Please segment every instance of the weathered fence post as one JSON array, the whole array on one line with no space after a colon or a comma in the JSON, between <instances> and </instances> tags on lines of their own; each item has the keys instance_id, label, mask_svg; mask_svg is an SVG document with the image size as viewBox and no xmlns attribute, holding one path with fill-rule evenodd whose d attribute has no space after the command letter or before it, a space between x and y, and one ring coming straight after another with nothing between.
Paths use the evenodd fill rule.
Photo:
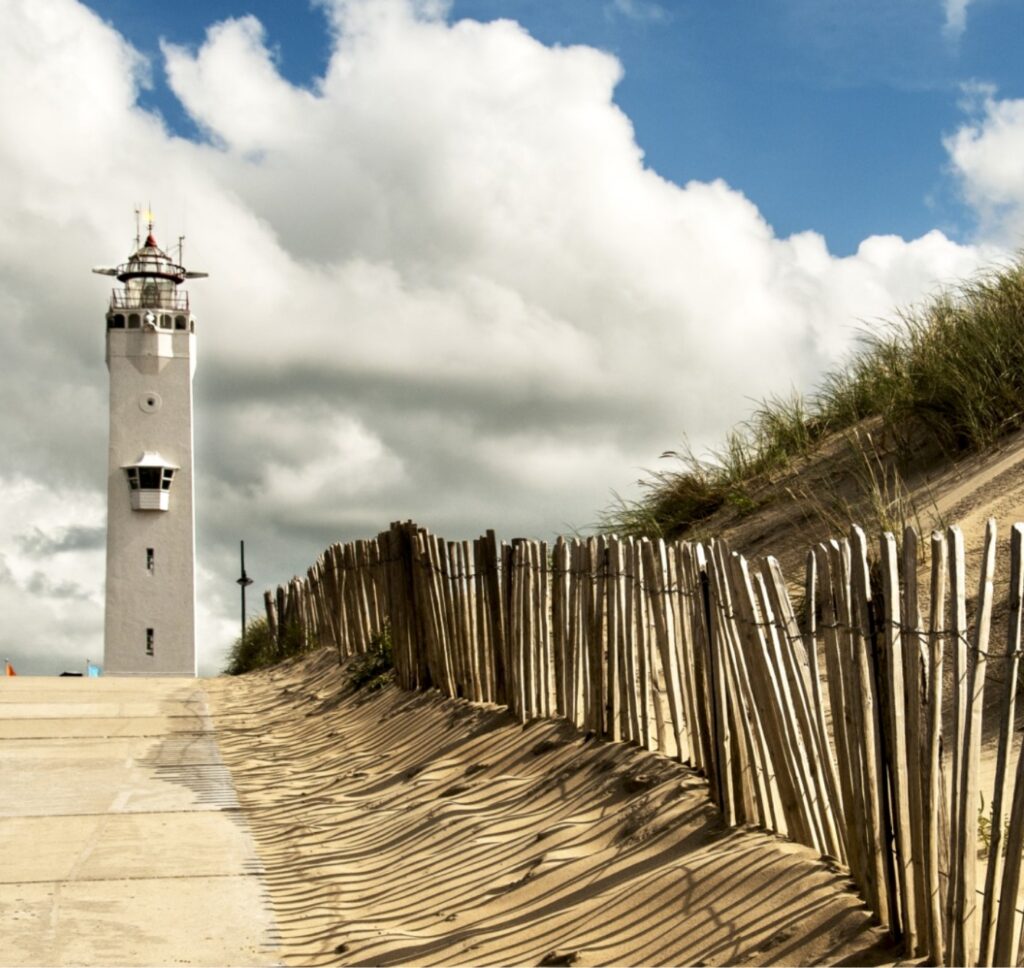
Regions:
<instances>
[{"instance_id":1,"label":"weathered fence post","mask_svg":"<svg viewBox=\"0 0 1024 968\"><path fill-rule=\"evenodd\" d=\"M1024 598L1024 525L1014 524L1011 533L1011 571L1009 591L1009 611L1004 673L1005 689L1001 714L992 809L991 838L985 888L979 965L1015 965L1017 960L1016 901L1020 887L1021 854L1024 849L1024 809L1017 802L1017 790L1013 789L1014 805L1010 814L1012 827L1004 845L1003 828L1008 785L1012 783L1009 763L1013 738L1022 628L1022 602ZM1019 774L1015 786L1024 788L1024 783ZM1004 850L1010 859L1003 863ZM996 896L997 881L999 885L998 904Z\"/></svg>"}]
</instances>

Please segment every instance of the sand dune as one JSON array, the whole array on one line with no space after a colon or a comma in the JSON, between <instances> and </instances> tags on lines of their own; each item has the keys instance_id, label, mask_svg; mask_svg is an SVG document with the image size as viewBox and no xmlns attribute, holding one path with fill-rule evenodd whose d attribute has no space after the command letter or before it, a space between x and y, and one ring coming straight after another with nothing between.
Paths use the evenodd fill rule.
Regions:
<instances>
[{"instance_id":1,"label":"sand dune","mask_svg":"<svg viewBox=\"0 0 1024 968\"><path fill-rule=\"evenodd\" d=\"M880 964L896 956L844 878L803 848L758 832L726 830L709 803L702 778L661 756L588 737L562 722L541 721L522 728L499 709L389 688L375 693L352 695L332 653L323 652L267 672L209 683L221 744L265 867L286 963L300 965L359 964Z\"/></svg>"}]
</instances>

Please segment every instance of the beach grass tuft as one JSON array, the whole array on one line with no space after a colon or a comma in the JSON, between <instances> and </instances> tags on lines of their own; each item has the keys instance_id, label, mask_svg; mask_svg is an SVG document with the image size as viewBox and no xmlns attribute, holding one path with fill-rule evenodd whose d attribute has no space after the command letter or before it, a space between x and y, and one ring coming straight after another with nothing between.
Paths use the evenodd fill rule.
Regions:
<instances>
[{"instance_id":1,"label":"beach grass tuft","mask_svg":"<svg viewBox=\"0 0 1024 968\"><path fill-rule=\"evenodd\" d=\"M597 525L606 533L670 538L688 535L723 507L732 506L743 514L759 507L758 486L771 474L812 453L824 439L845 431L853 435L860 423L874 419L882 436L902 443L904 450L912 440L927 439L949 456L984 449L1024 424L1024 260L996 267L939 294L919 306L898 312L891 322L861 332L858 347L845 364L825 374L812 393L768 397L756 406L749 418L728 432L721 446L700 457L689 446L661 455L676 462L674 468L652 472L641 482L641 497L628 501L617 495Z\"/></svg>"}]
</instances>

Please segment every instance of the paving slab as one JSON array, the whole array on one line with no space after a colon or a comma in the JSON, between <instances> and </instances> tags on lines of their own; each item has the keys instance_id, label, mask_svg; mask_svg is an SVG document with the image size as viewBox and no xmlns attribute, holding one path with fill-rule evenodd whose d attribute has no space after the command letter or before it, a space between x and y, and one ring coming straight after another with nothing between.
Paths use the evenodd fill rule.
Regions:
<instances>
[{"instance_id":1,"label":"paving slab","mask_svg":"<svg viewBox=\"0 0 1024 968\"><path fill-rule=\"evenodd\" d=\"M214 732L102 738L80 736L71 730L65 738L4 739L0 753L0 826L4 817L136 812L141 811L176 811L238 808L231 779L220 758Z\"/></svg>"},{"instance_id":2,"label":"paving slab","mask_svg":"<svg viewBox=\"0 0 1024 968\"><path fill-rule=\"evenodd\" d=\"M73 738L130 736L159 737L171 733L191 733L211 731L214 726L210 717L180 716L78 718L59 716L44 718L0 718L0 739Z\"/></svg>"},{"instance_id":3,"label":"paving slab","mask_svg":"<svg viewBox=\"0 0 1024 968\"><path fill-rule=\"evenodd\" d=\"M230 774L221 760L214 723L208 712L201 679L50 679L18 677L0 681L0 886L0 965L278 965L276 929L249 829L237 802Z\"/></svg>"},{"instance_id":4,"label":"paving slab","mask_svg":"<svg viewBox=\"0 0 1024 968\"><path fill-rule=\"evenodd\" d=\"M85 702L76 697L75 701L67 702L62 694L60 704L31 702L17 703L8 701L0 704L0 720L27 719L64 719L139 718L159 716L186 717L201 720L204 709L199 699L194 697L184 701L164 701L136 702L125 701L103 702Z\"/></svg>"}]
</instances>

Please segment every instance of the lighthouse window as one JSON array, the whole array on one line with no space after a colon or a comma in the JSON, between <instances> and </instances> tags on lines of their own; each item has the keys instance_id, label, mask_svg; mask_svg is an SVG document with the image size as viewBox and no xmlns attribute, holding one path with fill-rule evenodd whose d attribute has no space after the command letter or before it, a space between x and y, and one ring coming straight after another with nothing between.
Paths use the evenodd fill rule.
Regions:
<instances>
[{"instance_id":1,"label":"lighthouse window","mask_svg":"<svg viewBox=\"0 0 1024 968\"><path fill-rule=\"evenodd\" d=\"M184 315L179 315L175 317L175 329L183 331L187 329L186 319Z\"/></svg>"},{"instance_id":2,"label":"lighthouse window","mask_svg":"<svg viewBox=\"0 0 1024 968\"><path fill-rule=\"evenodd\" d=\"M128 316L128 328L135 329L139 329L141 324L140 317L138 313L133 313Z\"/></svg>"},{"instance_id":3,"label":"lighthouse window","mask_svg":"<svg viewBox=\"0 0 1024 968\"><path fill-rule=\"evenodd\" d=\"M140 490L169 491L171 486L175 469L163 467L144 466L125 468L131 490L135 491Z\"/></svg>"},{"instance_id":4,"label":"lighthouse window","mask_svg":"<svg viewBox=\"0 0 1024 968\"><path fill-rule=\"evenodd\" d=\"M125 328L125 316L122 314L115 314L110 319L110 328L119 328L117 329Z\"/></svg>"},{"instance_id":5,"label":"lighthouse window","mask_svg":"<svg viewBox=\"0 0 1024 968\"><path fill-rule=\"evenodd\" d=\"M165 329L172 329L172 321L171 316L163 313L160 317L160 323L159 321L160 328Z\"/></svg>"},{"instance_id":6,"label":"lighthouse window","mask_svg":"<svg viewBox=\"0 0 1024 968\"><path fill-rule=\"evenodd\" d=\"M150 656L154 655L154 628L146 628L146 655Z\"/></svg>"},{"instance_id":7,"label":"lighthouse window","mask_svg":"<svg viewBox=\"0 0 1024 968\"><path fill-rule=\"evenodd\" d=\"M146 565L148 573L153 573L155 570L155 553L153 548L146 548Z\"/></svg>"}]
</instances>

